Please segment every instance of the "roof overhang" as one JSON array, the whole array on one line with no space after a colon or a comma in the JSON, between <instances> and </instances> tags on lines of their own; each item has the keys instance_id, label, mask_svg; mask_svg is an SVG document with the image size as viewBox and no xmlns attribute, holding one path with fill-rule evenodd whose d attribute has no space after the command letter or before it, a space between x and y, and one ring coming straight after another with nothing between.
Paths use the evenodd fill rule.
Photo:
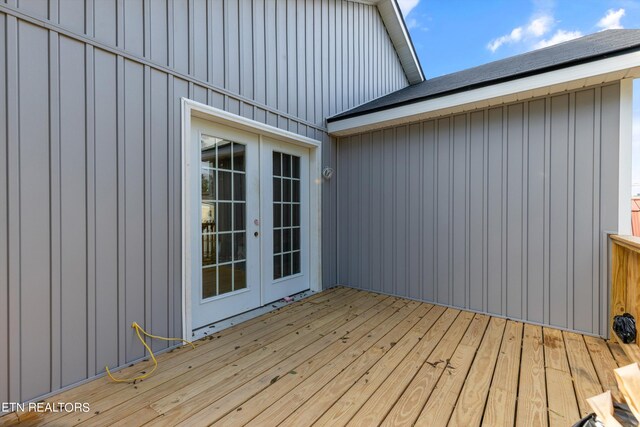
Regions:
<instances>
[{"instance_id":1,"label":"roof overhang","mask_svg":"<svg viewBox=\"0 0 640 427\"><path fill-rule=\"evenodd\" d=\"M377 6L379 13L396 51L409 84L421 83L424 79L424 75L412 41L400 9L396 0L349 0L355 2L373 5Z\"/></svg>"},{"instance_id":2,"label":"roof overhang","mask_svg":"<svg viewBox=\"0 0 640 427\"><path fill-rule=\"evenodd\" d=\"M427 119L444 115L469 111L533 98L604 83L630 78L640 77L640 51L630 53L555 70L449 95L432 98L352 117L336 120L328 123L328 133L337 136L348 135Z\"/></svg>"}]
</instances>

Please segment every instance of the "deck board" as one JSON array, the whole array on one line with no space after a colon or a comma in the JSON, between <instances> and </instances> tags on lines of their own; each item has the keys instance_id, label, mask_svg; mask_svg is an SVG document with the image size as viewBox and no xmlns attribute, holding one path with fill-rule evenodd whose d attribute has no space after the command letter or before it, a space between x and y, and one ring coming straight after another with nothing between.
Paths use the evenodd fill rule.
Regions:
<instances>
[{"instance_id":1,"label":"deck board","mask_svg":"<svg viewBox=\"0 0 640 427\"><path fill-rule=\"evenodd\" d=\"M61 393L45 401L87 401L92 408L88 413L11 414L0 418L0 425L74 425L109 426L149 425L222 426L253 425L331 426L408 425L414 424L464 426L493 425L542 426L570 425L589 409L584 399L603 390L611 390L615 398L620 398L612 370L630 361L618 344L582 335L359 290L336 287L199 340L195 350L185 347L158 355L159 369L150 377L135 384L114 383L103 377ZM120 377L136 376L150 367L148 360L126 368L115 374Z\"/></svg>"}]
</instances>

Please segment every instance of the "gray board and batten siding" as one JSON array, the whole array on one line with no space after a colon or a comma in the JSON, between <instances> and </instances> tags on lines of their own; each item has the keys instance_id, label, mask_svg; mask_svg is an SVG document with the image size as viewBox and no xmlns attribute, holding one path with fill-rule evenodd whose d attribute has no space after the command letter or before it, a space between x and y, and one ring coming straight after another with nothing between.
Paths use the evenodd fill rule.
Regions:
<instances>
[{"instance_id":1,"label":"gray board and batten siding","mask_svg":"<svg viewBox=\"0 0 640 427\"><path fill-rule=\"evenodd\" d=\"M153 333L165 336L181 336L181 167L180 98L185 97L322 141L323 166L335 165L335 141L326 134L325 118L407 85L407 80L375 6L337 0L86 0L0 0L0 175L0 401L26 401L102 373L105 365L118 366L143 357L143 350L129 325L135 320ZM323 284L336 284L336 180L323 182ZM167 343L153 341L154 350L166 349Z\"/></svg>"},{"instance_id":2,"label":"gray board and batten siding","mask_svg":"<svg viewBox=\"0 0 640 427\"><path fill-rule=\"evenodd\" d=\"M361 288L599 335L607 336L607 249L605 232L618 229L618 169L620 105L620 83L615 83L527 101L339 138L337 146L338 194L338 282Z\"/></svg>"}]
</instances>

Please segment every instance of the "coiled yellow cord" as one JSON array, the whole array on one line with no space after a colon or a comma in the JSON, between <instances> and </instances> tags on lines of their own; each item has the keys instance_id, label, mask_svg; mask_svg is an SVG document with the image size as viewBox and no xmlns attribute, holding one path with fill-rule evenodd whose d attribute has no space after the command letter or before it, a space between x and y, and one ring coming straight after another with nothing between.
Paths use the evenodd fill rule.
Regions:
<instances>
[{"instance_id":1,"label":"coiled yellow cord","mask_svg":"<svg viewBox=\"0 0 640 427\"><path fill-rule=\"evenodd\" d=\"M153 360L154 366L149 372L134 378L130 378L128 379L124 378L120 379L114 377L111 373L108 366L105 367L107 374L112 381L121 383L126 382L132 382L137 380L141 380L151 375L158 367L158 363L153 352L142 337L140 332L145 335L153 339L158 339L166 341L181 341L186 343L190 345L195 349L195 345L191 342L180 338L167 338L154 335L148 333L136 322L132 322L132 328L134 328L139 339L150 355L152 360Z\"/></svg>"}]
</instances>

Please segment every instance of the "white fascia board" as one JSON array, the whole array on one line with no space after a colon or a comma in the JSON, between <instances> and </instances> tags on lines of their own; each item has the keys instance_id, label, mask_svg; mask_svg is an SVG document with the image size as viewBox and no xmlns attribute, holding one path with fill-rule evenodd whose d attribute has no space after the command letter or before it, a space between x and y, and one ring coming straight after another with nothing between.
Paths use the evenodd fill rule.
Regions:
<instances>
[{"instance_id":1,"label":"white fascia board","mask_svg":"<svg viewBox=\"0 0 640 427\"><path fill-rule=\"evenodd\" d=\"M331 122L328 123L328 131L331 135L340 136L421 120L439 115L485 107L532 97L574 89L608 81L619 80L630 74L624 71L640 66L640 51L625 54L505 82L400 106ZM540 91L547 87L549 91ZM594 76L604 76L601 78L594 78Z\"/></svg>"}]
</instances>

